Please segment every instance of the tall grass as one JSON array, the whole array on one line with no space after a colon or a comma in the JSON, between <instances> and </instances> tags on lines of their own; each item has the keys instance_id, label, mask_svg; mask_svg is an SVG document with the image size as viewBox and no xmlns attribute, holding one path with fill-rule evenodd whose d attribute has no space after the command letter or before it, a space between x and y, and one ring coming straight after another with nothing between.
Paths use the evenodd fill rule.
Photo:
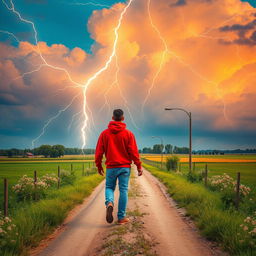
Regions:
<instances>
[{"instance_id":1,"label":"tall grass","mask_svg":"<svg viewBox=\"0 0 256 256\"><path fill-rule=\"evenodd\" d=\"M54 228L62 223L68 213L74 206L83 202L84 198L88 196L93 190L103 179L103 177L96 174L90 176L82 177L72 185L62 187L58 190L54 190L48 194L47 199L36 202L19 209L13 213L12 218L18 233L18 238L16 241L15 245L12 244L5 247L4 255L27 255L29 248L37 245L41 239L53 231Z\"/></svg>"},{"instance_id":2,"label":"tall grass","mask_svg":"<svg viewBox=\"0 0 256 256\"><path fill-rule=\"evenodd\" d=\"M203 235L210 240L218 242L222 247L224 249L233 255L242 256L256 255L256 253L251 248L251 246L240 242L243 238L243 234L240 225L246 216L240 212L232 210L226 210L221 200L219 193L210 191L201 184L188 182L185 178L177 174L163 171L155 167L145 164L142 165L161 181L167 188L168 192L177 203L186 209L188 215L193 219ZM241 232L240 236L237 235Z\"/></svg>"}]
</instances>

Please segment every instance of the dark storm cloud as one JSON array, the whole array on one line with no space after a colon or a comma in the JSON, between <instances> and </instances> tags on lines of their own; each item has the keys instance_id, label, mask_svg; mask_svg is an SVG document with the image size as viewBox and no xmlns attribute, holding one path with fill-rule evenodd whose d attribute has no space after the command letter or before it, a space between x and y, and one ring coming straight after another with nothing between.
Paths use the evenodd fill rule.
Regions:
<instances>
[{"instance_id":1,"label":"dark storm cloud","mask_svg":"<svg viewBox=\"0 0 256 256\"><path fill-rule=\"evenodd\" d=\"M4 93L0 93L0 105L5 105L9 106L14 105L19 105L22 103L12 94Z\"/></svg>"},{"instance_id":2,"label":"dark storm cloud","mask_svg":"<svg viewBox=\"0 0 256 256\"><path fill-rule=\"evenodd\" d=\"M170 8L171 7L183 6L187 4L186 0L177 0L177 2L172 4L170 4Z\"/></svg>"},{"instance_id":3,"label":"dark storm cloud","mask_svg":"<svg viewBox=\"0 0 256 256\"><path fill-rule=\"evenodd\" d=\"M249 30L254 29L256 26L256 19L254 19L254 20L244 25L238 24L234 24L230 26L229 25L221 27L219 30L222 32L230 31L234 31Z\"/></svg>"},{"instance_id":4,"label":"dark storm cloud","mask_svg":"<svg viewBox=\"0 0 256 256\"><path fill-rule=\"evenodd\" d=\"M245 45L252 46L256 45L256 20L255 18L254 20L246 24L236 24L224 26L220 28L219 29L220 32L233 32L237 34L237 39L230 41L222 40L222 39L218 41L222 44L232 44Z\"/></svg>"}]
</instances>

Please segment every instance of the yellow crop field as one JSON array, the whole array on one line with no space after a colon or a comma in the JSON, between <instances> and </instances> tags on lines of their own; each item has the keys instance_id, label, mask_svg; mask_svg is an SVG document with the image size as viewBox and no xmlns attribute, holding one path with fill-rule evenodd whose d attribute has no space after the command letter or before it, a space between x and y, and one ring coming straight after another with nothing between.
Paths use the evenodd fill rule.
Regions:
<instances>
[{"instance_id":1,"label":"yellow crop field","mask_svg":"<svg viewBox=\"0 0 256 256\"><path fill-rule=\"evenodd\" d=\"M256 163L256 156L254 155L249 156L247 155L219 155L205 156L193 155L192 158L193 162L201 163L205 162L212 163ZM161 162L161 155L154 155L146 154L141 156L144 158L152 161L156 161ZM180 162L188 162L189 160L188 156L182 155L176 155L180 157ZM164 162L169 155L163 155L163 160Z\"/></svg>"}]
</instances>

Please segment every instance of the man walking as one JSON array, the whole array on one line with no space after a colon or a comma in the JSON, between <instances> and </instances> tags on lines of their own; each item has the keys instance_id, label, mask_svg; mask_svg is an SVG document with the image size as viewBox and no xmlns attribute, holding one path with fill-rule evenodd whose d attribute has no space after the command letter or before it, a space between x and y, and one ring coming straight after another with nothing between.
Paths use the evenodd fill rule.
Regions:
<instances>
[{"instance_id":1,"label":"man walking","mask_svg":"<svg viewBox=\"0 0 256 256\"><path fill-rule=\"evenodd\" d=\"M123 121L124 117L122 109L116 109L113 113L112 121L109 122L108 129L104 130L100 135L97 143L95 157L95 161L99 174L103 176L104 172L102 165L103 154L105 154L106 160L106 179L105 194L106 216L107 223L112 223L113 221L114 193L117 179L118 179L119 189L118 214L118 224L124 224L130 221L126 216L126 209L128 198L128 187L131 169L131 163L134 162L137 167L138 175L141 176L142 172L141 163L135 138L132 132L126 129L126 125Z\"/></svg>"}]
</instances>

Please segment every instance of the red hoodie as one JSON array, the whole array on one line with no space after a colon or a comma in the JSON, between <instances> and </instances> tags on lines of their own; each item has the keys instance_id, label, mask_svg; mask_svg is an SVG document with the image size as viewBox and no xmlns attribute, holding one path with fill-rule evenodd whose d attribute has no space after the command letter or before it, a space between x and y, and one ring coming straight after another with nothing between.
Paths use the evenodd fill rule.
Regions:
<instances>
[{"instance_id":1,"label":"red hoodie","mask_svg":"<svg viewBox=\"0 0 256 256\"><path fill-rule=\"evenodd\" d=\"M110 121L107 129L102 132L99 137L96 148L95 159L96 166L99 168L102 168L102 162L103 154L105 154L106 160L105 165L106 163L107 168L130 167L133 160L138 169L141 169L141 163L135 138L132 132L126 129L126 124L120 121Z\"/></svg>"}]
</instances>

